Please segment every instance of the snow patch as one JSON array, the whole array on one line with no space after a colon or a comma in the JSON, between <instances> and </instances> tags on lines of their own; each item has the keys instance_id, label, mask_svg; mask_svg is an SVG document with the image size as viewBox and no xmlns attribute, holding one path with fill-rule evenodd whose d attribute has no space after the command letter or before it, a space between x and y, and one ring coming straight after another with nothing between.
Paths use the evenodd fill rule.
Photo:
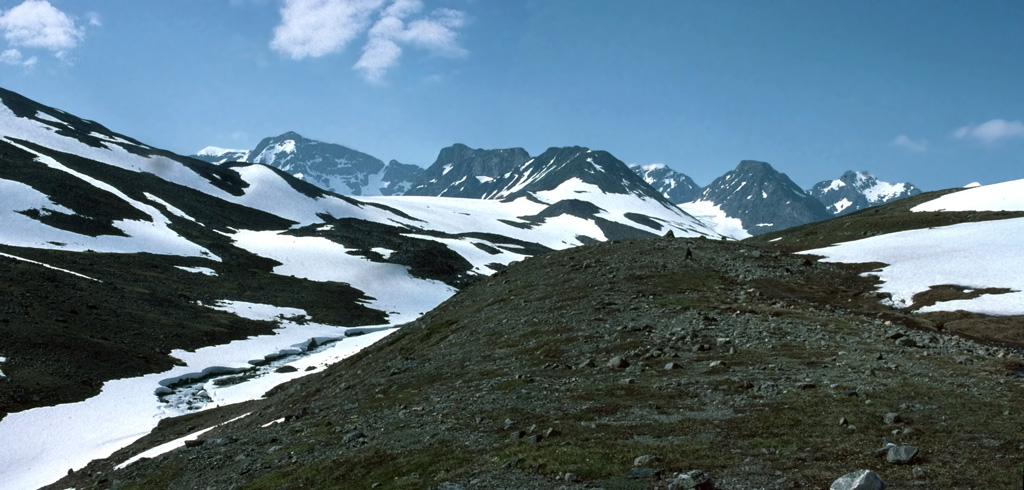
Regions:
<instances>
[{"instance_id":1,"label":"snow patch","mask_svg":"<svg viewBox=\"0 0 1024 490\"><path fill-rule=\"evenodd\" d=\"M189 272L193 273L197 273L209 276L216 276L218 275L216 271L210 268L201 267L174 266L177 268Z\"/></svg>"},{"instance_id":2,"label":"snow patch","mask_svg":"<svg viewBox=\"0 0 1024 490\"><path fill-rule=\"evenodd\" d=\"M928 290L933 286L953 284L967 288L1007 288L1013 292L996 295L983 295L975 299L940 302L919 311L953 311L960 309L977 313L995 315L1024 315L1024 261L1020 260L1024 253L1024 217L893 233L835 245L802 253L824 256L823 261L853 263L878 262L889 264L871 275L877 275L883 282L880 290L892 294L892 304L900 307L911 306L914 295Z\"/></svg>"},{"instance_id":3,"label":"snow patch","mask_svg":"<svg viewBox=\"0 0 1024 490\"><path fill-rule=\"evenodd\" d=\"M4 253L0 253L0 257L4 257L21 261L41 266L50 269L66 273L78 277L98 282L103 282L95 278L65 269L56 267L40 262Z\"/></svg>"},{"instance_id":4,"label":"snow patch","mask_svg":"<svg viewBox=\"0 0 1024 490\"><path fill-rule=\"evenodd\" d=\"M933 200L915 206L910 210L917 212L940 211L1024 211L1024 179L1017 180L966 189L941 196Z\"/></svg>"}]
</instances>

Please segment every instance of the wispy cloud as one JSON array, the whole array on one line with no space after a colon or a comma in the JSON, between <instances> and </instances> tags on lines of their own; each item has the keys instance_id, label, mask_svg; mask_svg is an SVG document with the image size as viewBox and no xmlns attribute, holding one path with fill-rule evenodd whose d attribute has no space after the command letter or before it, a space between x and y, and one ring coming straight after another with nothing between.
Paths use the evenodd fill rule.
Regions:
<instances>
[{"instance_id":1,"label":"wispy cloud","mask_svg":"<svg viewBox=\"0 0 1024 490\"><path fill-rule=\"evenodd\" d=\"M270 44L271 48L295 60L311 57L318 57L341 51L351 41L370 25L372 15L382 7L384 0L286 0L281 9L282 22L274 29L274 36Z\"/></svg>"},{"instance_id":2,"label":"wispy cloud","mask_svg":"<svg viewBox=\"0 0 1024 490\"><path fill-rule=\"evenodd\" d=\"M0 32L9 47L0 54L0 61L10 64L17 64L29 66L34 65L37 60L35 56L28 57L21 52L26 49L41 49L50 51L56 58L64 59L68 52L78 46L85 36L85 28L76 24L71 17L54 7L47 0L25 0L24 2L6 11L0 11ZM90 16L90 24L94 18ZM94 19L98 22L98 16Z\"/></svg>"},{"instance_id":3,"label":"wispy cloud","mask_svg":"<svg viewBox=\"0 0 1024 490\"><path fill-rule=\"evenodd\" d=\"M282 22L275 29L271 48L293 59L323 56L342 51L347 45L365 32L366 40L360 57L354 66L367 81L381 82L388 70L397 65L406 45L425 50L434 55L449 57L462 57L469 53L457 41L458 31L465 23L465 13L451 9L436 9L429 15L413 19L425 7L422 0L286 0L281 10Z\"/></svg>"},{"instance_id":4,"label":"wispy cloud","mask_svg":"<svg viewBox=\"0 0 1024 490\"><path fill-rule=\"evenodd\" d=\"M993 119L978 125L969 125L961 127L953 131L953 136L958 139L972 139L980 141L987 144L991 144L1001 140L1013 138L1024 138L1024 123L1018 120L1010 121L999 119Z\"/></svg>"},{"instance_id":5,"label":"wispy cloud","mask_svg":"<svg viewBox=\"0 0 1024 490\"><path fill-rule=\"evenodd\" d=\"M10 48L0 53L0 62L11 65L20 66L30 69L36 65L38 61L38 57L34 56L26 58L18 49Z\"/></svg>"},{"instance_id":6,"label":"wispy cloud","mask_svg":"<svg viewBox=\"0 0 1024 490\"><path fill-rule=\"evenodd\" d=\"M917 140L916 141L902 133L892 140L891 145L899 147L911 152L923 152L927 151L928 147L927 141L923 139Z\"/></svg>"}]
</instances>

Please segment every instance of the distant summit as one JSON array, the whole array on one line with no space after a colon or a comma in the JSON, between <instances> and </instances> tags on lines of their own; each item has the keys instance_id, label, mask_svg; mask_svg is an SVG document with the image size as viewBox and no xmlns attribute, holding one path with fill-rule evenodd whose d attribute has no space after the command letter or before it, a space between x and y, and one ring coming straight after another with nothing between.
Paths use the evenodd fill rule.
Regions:
<instances>
[{"instance_id":1,"label":"distant summit","mask_svg":"<svg viewBox=\"0 0 1024 490\"><path fill-rule=\"evenodd\" d=\"M407 191L406 195L453 197L484 199L494 199L504 188L516 172L531 158L523 148L495 149L473 149L463 144L458 143L440 150L434 163L422 173L418 182Z\"/></svg>"},{"instance_id":2,"label":"distant summit","mask_svg":"<svg viewBox=\"0 0 1024 490\"><path fill-rule=\"evenodd\" d=\"M629 167L633 171L667 199L676 204L693 201L699 196L701 189L690 177L673 169L662 163L644 165L633 165Z\"/></svg>"},{"instance_id":3,"label":"distant summit","mask_svg":"<svg viewBox=\"0 0 1024 490\"><path fill-rule=\"evenodd\" d=\"M832 215L839 216L851 213L855 211L916 195L921 193L920 189L909 183L903 183L891 184L880 180L866 172L847 171L839 179L822 181L816 184L806 192L821 202Z\"/></svg>"},{"instance_id":4,"label":"distant summit","mask_svg":"<svg viewBox=\"0 0 1024 490\"><path fill-rule=\"evenodd\" d=\"M421 167L401 163L393 160L386 164L378 158L344 146L305 138L294 132L287 132L278 136L265 138L251 151L224 149L216 147L206 147L193 157L213 163L240 162L267 164L321 188L345 195L370 196L403 194L422 173Z\"/></svg>"},{"instance_id":5,"label":"distant summit","mask_svg":"<svg viewBox=\"0 0 1024 490\"><path fill-rule=\"evenodd\" d=\"M422 175L419 183L408 190L407 195L426 195L446 197L510 200L532 193L552 191L570 181L588 184L607 194L629 194L654 200L672 208L672 203L640 178L622 162L606 151L597 151L578 146L550 148L534 158L521 148L490 150L472 149L460 143L441 150L435 162Z\"/></svg>"},{"instance_id":6,"label":"distant summit","mask_svg":"<svg viewBox=\"0 0 1024 490\"><path fill-rule=\"evenodd\" d=\"M743 228L753 236L811 222L827 219L830 215L819 201L805 192L785 174L777 171L766 162L744 160L733 170L720 177L703 189L697 201L715 204L729 217L738 219L742 222Z\"/></svg>"}]
</instances>

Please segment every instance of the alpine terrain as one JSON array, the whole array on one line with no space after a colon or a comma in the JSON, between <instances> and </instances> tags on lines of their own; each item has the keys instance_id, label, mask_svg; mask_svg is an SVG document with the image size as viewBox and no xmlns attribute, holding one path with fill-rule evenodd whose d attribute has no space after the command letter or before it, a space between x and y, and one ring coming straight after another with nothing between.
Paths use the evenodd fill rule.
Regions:
<instances>
[{"instance_id":1,"label":"alpine terrain","mask_svg":"<svg viewBox=\"0 0 1024 490\"><path fill-rule=\"evenodd\" d=\"M667 166L668 165L660 164L636 165L629 166L633 171L670 201L677 204L693 201L700 195L702 189L690 177Z\"/></svg>"},{"instance_id":2,"label":"alpine terrain","mask_svg":"<svg viewBox=\"0 0 1024 490\"><path fill-rule=\"evenodd\" d=\"M891 184L880 180L866 172L847 171L839 179L819 182L806 192L816 198L834 215L839 216L870 207L919 194L922 192L912 184L908 183Z\"/></svg>"},{"instance_id":3,"label":"alpine terrain","mask_svg":"<svg viewBox=\"0 0 1024 490\"><path fill-rule=\"evenodd\" d=\"M392 160L386 164L373 156L336 144L322 142L305 138L294 132L288 132L278 136L265 138L252 150L233 150L211 147L202 149L193 157L213 163L239 162L260 163L272 166L323 189L342 194L359 196L398 195L405 193L423 170L419 167Z\"/></svg>"},{"instance_id":4,"label":"alpine terrain","mask_svg":"<svg viewBox=\"0 0 1024 490\"><path fill-rule=\"evenodd\" d=\"M474 150L459 144L443 150L421 179L423 195L351 196L333 192L278 167L251 161L213 163L171 153L0 88L0 476L3 488L267 488L852 488L856 480L897 488L1019 488L1023 484L1024 310L1024 180L917 195L837 217L766 163L746 161L704 190L698 200L711 223L686 213L610 153L574 146L550 149L532 158L522 150ZM256 148L276 165L304 145L293 135ZM758 207L790 210L768 217Z\"/></svg>"}]
</instances>

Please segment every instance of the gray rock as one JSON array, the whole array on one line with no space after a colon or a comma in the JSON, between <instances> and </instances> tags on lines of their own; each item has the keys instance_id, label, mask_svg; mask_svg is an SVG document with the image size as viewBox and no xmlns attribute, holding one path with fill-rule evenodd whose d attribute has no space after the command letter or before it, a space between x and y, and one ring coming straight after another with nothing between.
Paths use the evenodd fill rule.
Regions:
<instances>
[{"instance_id":1,"label":"gray rock","mask_svg":"<svg viewBox=\"0 0 1024 490\"><path fill-rule=\"evenodd\" d=\"M626 359L621 356L616 356L608 360L607 367L620 369L629 367L630 363Z\"/></svg>"},{"instance_id":2,"label":"gray rock","mask_svg":"<svg viewBox=\"0 0 1024 490\"><path fill-rule=\"evenodd\" d=\"M692 470L679 475L668 486L668 490L715 490L715 485L713 480L707 474L700 470Z\"/></svg>"},{"instance_id":3,"label":"gray rock","mask_svg":"<svg viewBox=\"0 0 1024 490\"><path fill-rule=\"evenodd\" d=\"M643 467L648 466L653 463L660 459L656 455L647 454L636 457L633 463L633 467Z\"/></svg>"},{"instance_id":4,"label":"gray rock","mask_svg":"<svg viewBox=\"0 0 1024 490\"><path fill-rule=\"evenodd\" d=\"M896 340L896 345L904 347L916 347L918 346L917 342L913 339L909 337L902 337Z\"/></svg>"},{"instance_id":5,"label":"gray rock","mask_svg":"<svg viewBox=\"0 0 1024 490\"><path fill-rule=\"evenodd\" d=\"M626 478L635 479L646 479L655 478L659 477L662 472L662 469L648 468L632 468L626 476Z\"/></svg>"},{"instance_id":6,"label":"gray rock","mask_svg":"<svg viewBox=\"0 0 1024 490\"><path fill-rule=\"evenodd\" d=\"M891 412L884 415L884 424L891 425L902 421L900 414L893 412Z\"/></svg>"},{"instance_id":7,"label":"gray rock","mask_svg":"<svg viewBox=\"0 0 1024 490\"><path fill-rule=\"evenodd\" d=\"M904 445L895 445L888 448L886 458L889 463L898 464L910 464L916 457L918 453L918 449L916 446Z\"/></svg>"},{"instance_id":8,"label":"gray rock","mask_svg":"<svg viewBox=\"0 0 1024 490\"><path fill-rule=\"evenodd\" d=\"M343 443L349 443L360 439L364 439L366 437L364 433L360 431L352 431L345 435L342 440Z\"/></svg>"},{"instance_id":9,"label":"gray rock","mask_svg":"<svg viewBox=\"0 0 1024 490\"><path fill-rule=\"evenodd\" d=\"M870 470L859 470L842 476L832 483L829 490L884 490L885 484L881 477L876 473Z\"/></svg>"},{"instance_id":10,"label":"gray rock","mask_svg":"<svg viewBox=\"0 0 1024 490\"><path fill-rule=\"evenodd\" d=\"M664 369L667 370L671 370L678 369L682 367L680 363L676 362L670 362L665 365Z\"/></svg>"}]
</instances>

